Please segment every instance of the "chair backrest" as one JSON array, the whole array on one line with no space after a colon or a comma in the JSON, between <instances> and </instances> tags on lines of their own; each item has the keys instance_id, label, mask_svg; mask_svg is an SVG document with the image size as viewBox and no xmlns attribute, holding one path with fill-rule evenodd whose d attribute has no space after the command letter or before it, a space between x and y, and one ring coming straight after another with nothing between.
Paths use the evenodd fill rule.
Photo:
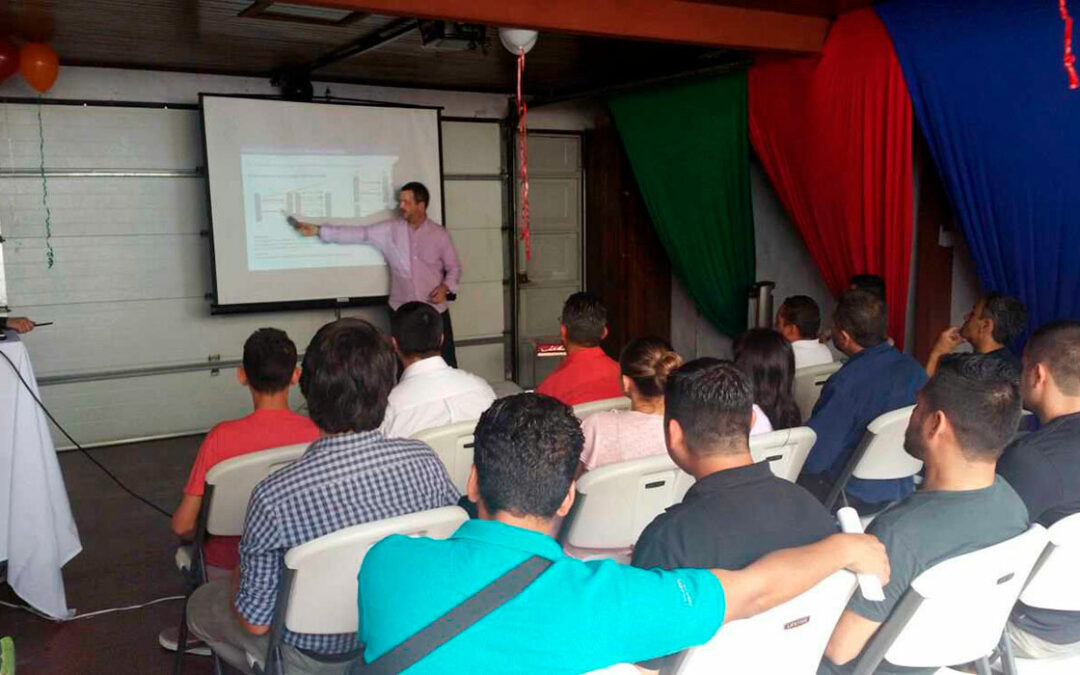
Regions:
<instances>
[{"instance_id":1,"label":"chair backrest","mask_svg":"<svg viewBox=\"0 0 1080 675\"><path fill-rule=\"evenodd\" d=\"M573 547L597 549L623 549L633 546L646 526L669 506L680 501L693 482L693 478L679 469L667 455L663 454L601 466L584 474L577 482L575 504L560 532L560 541Z\"/></svg>"},{"instance_id":2,"label":"chair backrest","mask_svg":"<svg viewBox=\"0 0 1080 675\"><path fill-rule=\"evenodd\" d=\"M589 416L598 412L604 412L616 410L629 410L631 406L630 398L623 396L618 397L599 400L578 404L573 407L574 414L582 421Z\"/></svg>"},{"instance_id":3,"label":"chair backrest","mask_svg":"<svg viewBox=\"0 0 1080 675\"><path fill-rule=\"evenodd\" d=\"M252 492L257 484L272 473L293 463L303 455L309 445L305 443L264 450L237 456L215 464L206 474L205 483L210 488L206 519L206 530L209 534L221 536L242 536L247 506Z\"/></svg>"},{"instance_id":4,"label":"chair backrest","mask_svg":"<svg viewBox=\"0 0 1080 675\"><path fill-rule=\"evenodd\" d=\"M918 576L885 623L871 640L855 669L856 675L873 673L883 658L893 665L921 668L935 668L974 661L990 654L999 641L1011 610L1048 540L1046 529L1035 524L1025 533L995 545L940 562Z\"/></svg>"},{"instance_id":5,"label":"chair backrest","mask_svg":"<svg viewBox=\"0 0 1080 675\"><path fill-rule=\"evenodd\" d=\"M834 361L833 363L811 366L798 369L794 373L793 394L804 422L808 420L820 396L821 390L828 378L842 367L842 362Z\"/></svg>"},{"instance_id":6,"label":"chair backrest","mask_svg":"<svg viewBox=\"0 0 1080 675\"><path fill-rule=\"evenodd\" d=\"M397 534L420 537L446 538L469 518L464 510L454 505L354 526L332 533L290 549L284 557L291 581L283 611L284 627L296 632L320 634L354 633L358 630L357 577L362 562L369 549L388 535Z\"/></svg>"},{"instance_id":7,"label":"chair backrest","mask_svg":"<svg viewBox=\"0 0 1080 675\"><path fill-rule=\"evenodd\" d=\"M753 617L724 624L712 639L704 645L686 650L679 655L671 671L672 675L713 675L717 673L782 673L786 675L812 675L816 672L829 639L856 586L855 574L842 570L828 577L806 592L783 604Z\"/></svg>"},{"instance_id":8,"label":"chair backrest","mask_svg":"<svg viewBox=\"0 0 1080 675\"><path fill-rule=\"evenodd\" d=\"M810 451L816 440L816 433L808 427L799 427L751 436L749 442L750 452L755 462L767 461L774 475L791 482L795 482Z\"/></svg>"},{"instance_id":9,"label":"chair backrest","mask_svg":"<svg viewBox=\"0 0 1080 675\"><path fill-rule=\"evenodd\" d=\"M1020 596L1020 600L1028 606L1052 610L1080 612L1080 583L1077 579L1077 572L1080 568L1080 513L1063 518L1048 528L1049 544L1038 562L1030 579Z\"/></svg>"},{"instance_id":10,"label":"chair backrest","mask_svg":"<svg viewBox=\"0 0 1080 675\"><path fill-rule=\"evenodd\" d=\"M861 457L855 465L851 475L859 479L882 480L904 478L917 474L921 469L923 463L910 455L904 449L905 432L915 406L909 406L880 415L869 424L863 439Z\"/></svg>"},{"instance_id":11,"label":"chair backrest","mask_svg":"<svg viewBox=\"0 0 1080 675\"><path fill-rule=\"evenodd\" d=\"M478 420L471 420L425 430L416 433L411 437L429 445L446 467L450 479L459 492L464 494L473 461L473 434Z\"/></svg>"}]
</instances>

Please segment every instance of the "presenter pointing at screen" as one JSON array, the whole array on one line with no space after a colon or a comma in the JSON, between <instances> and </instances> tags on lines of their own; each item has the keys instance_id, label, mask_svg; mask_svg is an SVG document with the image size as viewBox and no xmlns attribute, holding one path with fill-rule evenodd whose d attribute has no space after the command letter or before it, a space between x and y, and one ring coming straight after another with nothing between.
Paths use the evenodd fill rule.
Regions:
<instances>
[{"instance_id":1,"label":"presenter pointing at screen","mask_svg":"<svg viewBox=\"0 0 1080 675\"><path fill-rule=\"evenodd\" d=\"M404 303L415 301L427 302L442 314L444 336L442 348L443 359L452 367L457 366L453 340L453 333L447 302L456 292L461 270L456 251L445 228L426 217L430 193L422 183L409 182L400 189L398 209L401 216L368 226L349 226L319 225L290 220L298 232L305 236L318 236L323 242L345 244L366 244L376 247L383 255L391 272L390 307L395 310Z\"/></svg>"}]
</instances>

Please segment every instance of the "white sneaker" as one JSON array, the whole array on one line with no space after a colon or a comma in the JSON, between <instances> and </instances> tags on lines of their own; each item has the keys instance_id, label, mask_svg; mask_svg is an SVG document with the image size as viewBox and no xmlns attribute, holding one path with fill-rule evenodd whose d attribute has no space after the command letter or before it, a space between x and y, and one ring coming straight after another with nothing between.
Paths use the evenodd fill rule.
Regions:
<instances>
[{"instance_id":1,"label":"white sneaker","mask_svg":"<svg viewBox=\"0 0 1080 675\"><path fill-rule=\"evenodd\" d=\"M175 652L178 648L179 632L177 627L163 629L159 634L159 642L160 646L167 650ZM203 656L211 656L211 650L207 645L193 636L189 634L187 640L187 647L184 653Z\"/></svg>"}]
</instances>

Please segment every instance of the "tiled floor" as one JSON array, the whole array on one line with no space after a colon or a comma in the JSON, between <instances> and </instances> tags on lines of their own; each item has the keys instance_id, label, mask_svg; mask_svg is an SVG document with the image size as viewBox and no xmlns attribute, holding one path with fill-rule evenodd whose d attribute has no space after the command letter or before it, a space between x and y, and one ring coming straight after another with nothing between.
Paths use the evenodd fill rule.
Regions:
<instances>
[{"instance_id":1,"label":"tiled floor","mask_svg":"<svg viewBox=\"0 0 1080 675\"><path fill-rule=\"evenodd\" d=\"M79 452L62 452L60 462L84 550L63 569L68 602L80 614L106 608L133 605L183 592L173 561L175 541L166 518L123 492ZM157 634L163 627L178 624L182 604L174 600L146 608L57 624L22 611L0 606L0 635L14 636L18 675L53 674L155 674L171 672L173 654L158 647ZM175 507L201 436L98 449L90 451L132 489L170 512ZM184 672L195 675L213 672L208 658L188 655ZM0 583L0 601L20 602L8 585Z\"/></svg>"}]
</instances>

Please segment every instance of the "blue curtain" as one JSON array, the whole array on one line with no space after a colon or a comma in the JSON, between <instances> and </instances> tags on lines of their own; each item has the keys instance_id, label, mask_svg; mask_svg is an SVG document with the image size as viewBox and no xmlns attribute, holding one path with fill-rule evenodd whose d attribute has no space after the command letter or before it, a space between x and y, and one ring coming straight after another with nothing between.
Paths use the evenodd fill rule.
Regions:
<instances>
[{"instance_id":1,"label":"blue curtain","mask_svg":"<svg viewBox=\"0 0 1080 675\"><path fill-rule=\"evenodd\" d=\"M893 42L907 82L915 112L976 263L984 288L1018 296L1028 307L1028 331L1049 320L1080 317L1080 90L1070 90L1063 62L1063 25L1056 2L1046 0L896 0L875 6ZM1080 2L1069 2L1076 18Z\"/></svg>"}]
</instances>

